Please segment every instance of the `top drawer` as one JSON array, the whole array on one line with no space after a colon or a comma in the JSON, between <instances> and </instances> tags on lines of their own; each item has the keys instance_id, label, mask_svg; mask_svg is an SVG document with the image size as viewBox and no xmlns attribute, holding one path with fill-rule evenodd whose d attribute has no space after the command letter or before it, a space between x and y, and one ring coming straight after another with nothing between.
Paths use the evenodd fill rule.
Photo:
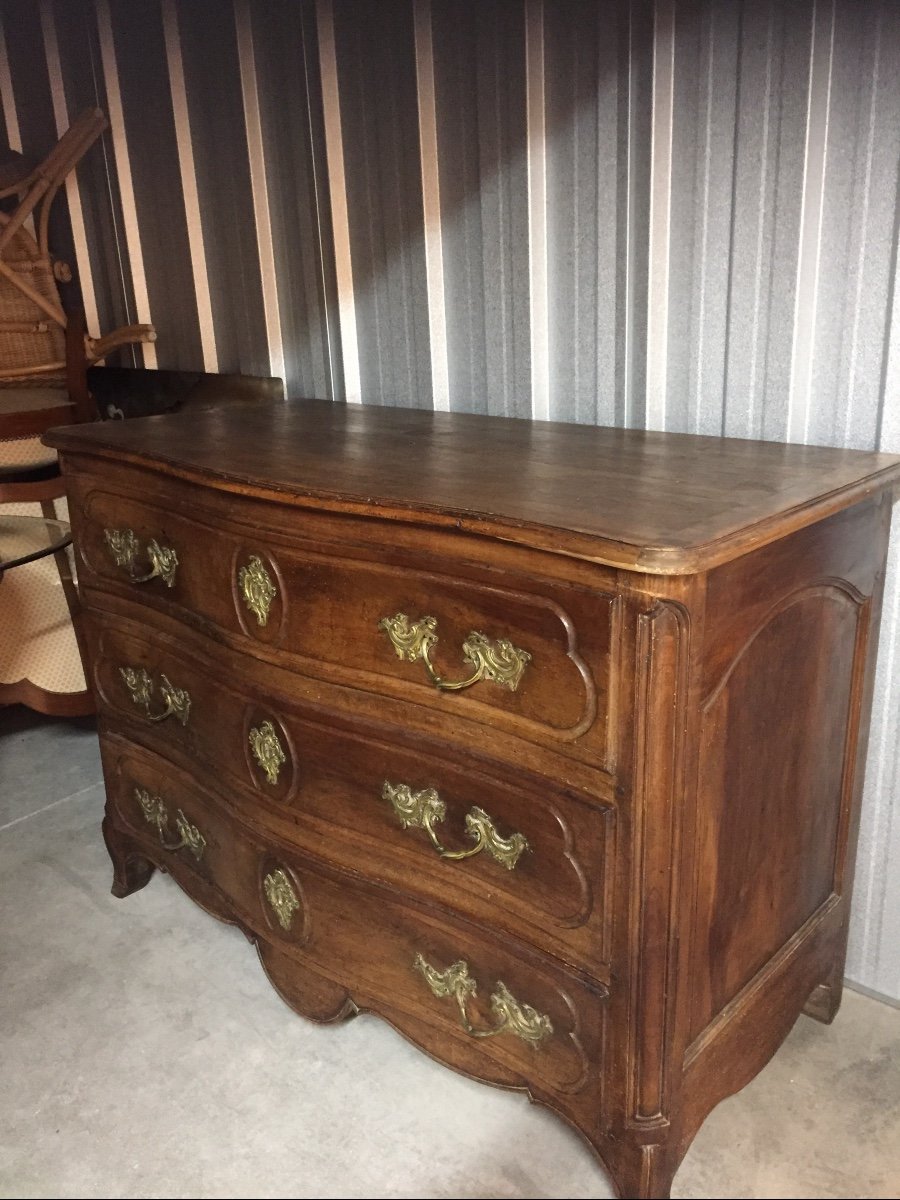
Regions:
<instances>
[{"instance_id":1,"label":"top drawer","mask_svg":"<svg viewBox=\"0 0 900 1200\"><path fill-rule=\"evenodd\" d=\"M318 514L234 496L175 481L165 481L167 504L78 475L70 481L83 585L127 595L255 655L361 692L386 695L563 749L584 760L605 766L609 761L608 698L616 606L614 596L565 580L548 580L520 571L500 571L478 562L470 536L403 531L402 546L396 528L375 520L344 520L336 537L335 522ZM450 538L455 558L441 553Z\"/></svg>"}]
</instances>

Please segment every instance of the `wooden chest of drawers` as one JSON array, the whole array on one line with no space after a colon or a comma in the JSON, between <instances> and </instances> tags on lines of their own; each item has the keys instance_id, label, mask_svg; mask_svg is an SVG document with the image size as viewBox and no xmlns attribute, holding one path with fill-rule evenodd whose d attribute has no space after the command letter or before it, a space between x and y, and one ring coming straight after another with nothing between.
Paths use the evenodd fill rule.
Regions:
<instances>
[{"instance_id":1,"label":"wooden chest of drawers","mask_svg":"<svg viewBox=\"0 0 900 1200\"><path fill-rule=\"evenodd\" d=\"M706 1114L764 1066L801 1012L830 1021L840 1001L857 820L892 495L900 460L872 454L298 401L54 431L69 489L108 797L104 829L120 897L145 886L155 866L169 872L196 902L247 931L274 986L297 1011L318 1020L374 1011L440 1060L479 1079L524 1090L577 1126L604 1161L623 1197L668 1197L673 1174Z\"/></svg>"}]
</instances>

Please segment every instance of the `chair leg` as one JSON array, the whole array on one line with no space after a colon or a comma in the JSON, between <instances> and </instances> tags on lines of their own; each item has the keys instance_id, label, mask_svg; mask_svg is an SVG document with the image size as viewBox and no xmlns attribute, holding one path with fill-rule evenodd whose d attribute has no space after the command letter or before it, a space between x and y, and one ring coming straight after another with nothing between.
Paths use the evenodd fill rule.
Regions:
<instances>
[{"instance_id":1,"label":"chair leg","mask_svg":"<svg viewBox=\"0 0 900 1200\"><path fill-rule=\"evenodd\" d=\"M83 311L76 310L67 314L66 337L66 380L69 397L75 407L78 423L99 420L99 413L89 389L87 378L87 364L85 341L85 320Z\"/></svg>"},{"instance_id":2,"label":"chair leg","mask_svg":"<svg viewBox=\"0 0 900 1200\"><path fill-rule=\"evenodd\" d=\"M91 690L90 687L86 640L84 636L81 605L72 571L72 566L67 547L55 552L54 557L69 612L86 681L88 694ZM41 501L41 510L44 518L58 520L54 499Z\"/></svg>"}]
</instances>

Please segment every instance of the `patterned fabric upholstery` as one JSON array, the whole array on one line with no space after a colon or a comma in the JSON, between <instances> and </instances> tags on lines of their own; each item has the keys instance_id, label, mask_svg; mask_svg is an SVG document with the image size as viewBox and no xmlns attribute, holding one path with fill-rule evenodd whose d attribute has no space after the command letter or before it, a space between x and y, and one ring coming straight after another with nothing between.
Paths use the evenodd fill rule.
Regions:
<instances>
[{"instance_id":1,"label":"patterned fabric upholstery","mask_svg":"<svg viewBox=\"0 0 900 1200\"><path fill-rule=\"evenodd\" d=\"M59 693L82 692L86 686L82 665L62 586L54 558L48 557L12 569L0 576L0 684L13 684L25 679L47 691ZM4 468L53 463L56 453L43 445L37 437L11 440L0 440L0 479ZM41 516L40 504L3 504L5 513ZM56 514L62 519L68 519L66 500L55 500Z\"/></svg>"}]
</instances>

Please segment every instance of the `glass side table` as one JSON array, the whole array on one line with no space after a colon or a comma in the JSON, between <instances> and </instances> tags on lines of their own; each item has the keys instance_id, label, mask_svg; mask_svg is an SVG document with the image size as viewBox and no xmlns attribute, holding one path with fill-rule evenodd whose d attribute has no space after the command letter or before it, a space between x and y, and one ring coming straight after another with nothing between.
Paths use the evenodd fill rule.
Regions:
<instances>
[{"instance_id":1,"label":"glass side table","mask_svg":"<svg viewBox=\"0 0 900 1200\"><path fill-rule=\"evenodd\" d=\"M68 523L38 516L4 515L0 511L0 578L6 570L56 553L71 543L71 531Z\"/></svg>"}]
</instances>

